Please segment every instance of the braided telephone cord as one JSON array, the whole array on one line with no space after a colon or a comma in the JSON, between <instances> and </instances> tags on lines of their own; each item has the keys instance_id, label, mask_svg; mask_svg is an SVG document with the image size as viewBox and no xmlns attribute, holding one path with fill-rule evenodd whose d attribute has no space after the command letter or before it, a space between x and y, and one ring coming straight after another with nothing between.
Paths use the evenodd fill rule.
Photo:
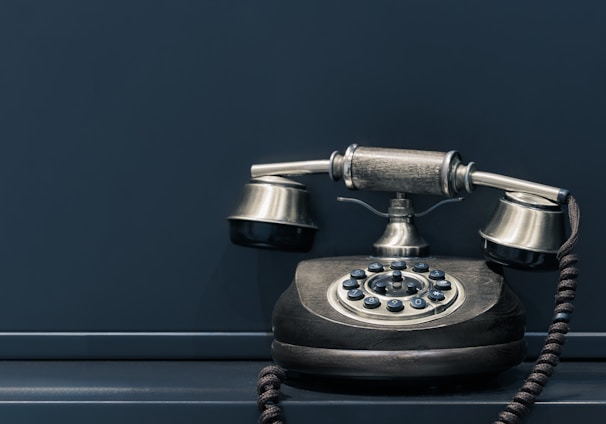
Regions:
<instances>
[{"instance_id":1,"label":"braided telephone cord","mask_svg":"<svg viewBox=\"0 0 606 424\"><path fill-rule=\"evenodd\" d=\"M257 406L260 412L258 424L283 424L281 413L281 409L278 405L279 399L279 390L282 383L286 377L286 372L282 367L275 365L270 365L263 368L260 372L258 376L257 392L258 396L257 401Z\"/></svg>"},{"instance_id":2,"label":"braided telephone cord","mask_svg":"<svg viewBox=\"0 0 606 424\"><path fill-rule=\"evenodd\" d=\"M574 308L573 302L577 284L578 269L574 266L577 261L576 255L570 253L577 243L580 218L580 212L574 197L568 196L568 212L571 228L571 235L558 251L557 256L560 266L560 277L555 300L554 318L549 328L545 343L529 375L512 400L500 413L494 424L517 424L523 416L527 415L530 409L544 388L558 363L565 341L565 336L569 329L568 323Z\"/></svg>"}]
</instances>

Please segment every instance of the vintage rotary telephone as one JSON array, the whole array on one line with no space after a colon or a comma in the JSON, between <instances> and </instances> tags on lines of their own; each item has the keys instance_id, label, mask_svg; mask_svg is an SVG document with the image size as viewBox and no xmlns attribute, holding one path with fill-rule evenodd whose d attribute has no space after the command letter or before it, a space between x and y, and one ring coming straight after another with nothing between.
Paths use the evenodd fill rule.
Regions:
<instances>
[{"instance_id":1,"label":"vintage rotary telephone","mask_svg":"<svg viewBox=\"0 0 606 424\"><path fill-rule=\"evenodd\" d=\"M558 360L568 327L576 285L575 256L570 254L578 235L579 213L575 200L566 190L496 174L478 171L473 163L464 165L457 151L439 152L357 146L353 144L344 153L334 152L328 160L252 165L250 182L245 186L242 199L229 219L231 240L239 245L295 251L310 250L317 229L310 215L309 196L304 185L286 177L326 172L334 182L343 179L348 189L394 192L386 215L388 223L384 233L374 244L372 253L365 256L347 256L305 260L298 264L293 283L280 297L274 309L272 355L278 366L270 366L261 373L259 385L260 421L266 423L281 422L277 390L287 371L298 376L377 380L425 380L470 377L495 374L519 364L526 356L524 307L503 279L502 265L531 270L561 269L554 316L545 345L530 376L505 410L500 413L498 422L513 423L526 413L546 383ZM472 192L478 185L505 190L489 223L480 231L485 259L456 258L433 256L414 224L415 211L406 193L440 195L452 198L463 192ZM568 205L571 233L566 242L563 205Z\"/></svg>"}]
</instances>

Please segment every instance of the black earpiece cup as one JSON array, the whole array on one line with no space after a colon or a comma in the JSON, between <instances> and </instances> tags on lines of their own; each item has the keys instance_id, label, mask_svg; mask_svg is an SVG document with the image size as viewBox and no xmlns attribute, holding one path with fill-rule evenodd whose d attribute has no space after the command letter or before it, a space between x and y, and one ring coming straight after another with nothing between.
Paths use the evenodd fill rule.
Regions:
<instances>
[{"instance_id":1,"label":"black earpiece cup","mask_svg":"<svg viewBox=\"0 0 606 424\"><path fill-rule=\"evenodd\" d=\"M262 248L278 250L306 252L310 250L313 245L316 229L307 227L274 223L253 221L236 219L229 220L231 241L236 244L249 247Z\"/></svg>"},{"instance_id":2,"label":"black earpiece cup","mask_svg":"<svg viewBox=\"0 0 606 424\"><path fill-rule=\"evenodd\" d=\"M484 240L483 251L484 257L488 260L494 262L513 268L527 270L540 270L544 271L557 270L559 265L555 253L539 252L501 245L488 240Z\"/></svg>"}]
</instances>

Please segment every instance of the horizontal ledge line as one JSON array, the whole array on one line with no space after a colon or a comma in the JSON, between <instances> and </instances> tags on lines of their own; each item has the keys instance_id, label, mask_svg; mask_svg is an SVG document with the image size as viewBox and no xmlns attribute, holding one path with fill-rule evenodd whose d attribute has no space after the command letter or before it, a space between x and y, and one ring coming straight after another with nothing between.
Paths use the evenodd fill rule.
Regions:
<instances>
[{"instance_id":1,"label":"horizontal ledge line","mask_svg":"<svg viewBox=\"0 0 606 424\"><path fill-rule=\"evenodd\" d=\"M566 334L566 337L606 337L606 332L570 332ZM526 335L528 337L545 337L547 336L547 332L527 332Z\"/></svg>"},{"instance_id":2,"label":"horizontal ledge line","mask_svg":"<svg viewBox=\"0 0 606 424\"><path fill-rule=\"evenodd\" d=\"M256 401L197 401L170 401L162 400L164 401L140 400L136 401L104 400L64 400L5 400L0 400L0 405L5 404L177 404L175 405L184 404L184 405L191 404L208 404L243 405L256 404Z\"/></svg>"},{"instance_id":3,"label":"horizontal ledge line","mask_svg":"<svg viewBox=\"0 0 606 424\"><path fill-rule=\"evenodd\" d=\"M39 331L26 331L6 332L0 332L0 337L19 337L34 336L57 337L149 337L156 337L160 336L169 337L231 337L235 336L242 337L273 337L272 332L228 332L224 331L210 332L206 331L202 332L187 332L177 331L173 332L165 331L120 332L112 331L91 331L87 332L79 331L49 331L45 332ZM606 332L571 332L566 335L568 337L575 337L606 338ZM525 337L547 337L547 332L527 332Z\"/></svg>"},{"instance_id":4,"label":"horizontal ledge line","mask_svg":"<svg viewBox=\"0 0 606 424\"><path fill-rule=\"evenodd\" d=\"M11 336L76 336L80 337L85 336L106 336L113 337L117 336L130 337L159 336L182 337L184 336L189 337L195 336L202 337L220 337L227 336L231 337L235 336L248 337L271 337L273 333L265 332L0 332L0 337Z\"/></svg>"},{"instance_id":5,"label":"horizontal ledge line","mask_svg":"<svg viewBox=\"0 0 606 424\"><path fill-rule=\"evenodd\" d=\"M34 335L56 335L60 336L69 335L87 336L90 335L123 336L144 336L148 335L155 336L161 335L166 336L260 336L271 336L272 332L254 331L245 332L237 331L203 331L199 332L191 331L13 331L0 332L0 336L19 335L17 336ZM569 332L566 336L579 337L606 337L606 332ZM547 335L547 332L527 332L525 335L534 337Z\"/></svg>"},{"instance_id":6,"label":"horizontal ledge line","mask_svg":"<svg viewBox=\"0 0 606 424\"><path fill-rule=\"evenodd\" d=\"M387 405L395 404L402 405L499 405L506 404L510 401L505 399L501 401L497 400L491 401L416 401L413 400L403 401L394 400L392 401L372 400L357 400L335 401L328 401L324 402L318 401L306 401L288 400L282 401L282 403L294 405L295 404L308 405L313 404L320 405L328 403L354 405L378 405L376 404ZM606 405L606 400L596 400L592 401L539 401L535 402L535 405Z\"/></svg>"},{"instance_id":7,"label":"horizontal ledge line","mask_svg":"<svg viewBox=\"0 0 606 424\"><path fill-rule=\"evenodd\" d=\"M130 401L118 400L0 400L0 405L7 404L104 404L123 404L127 405L131 404L135 405L139 404L178 405L247 405L256 404L256 400L244 401L215 401L193 400L172 401L134 400ZM341 400L323 401L287 400L281 402L282 404L299 405L325 405L329 404L340 405L354 405L358 406L377 405L457 405L463 406L474 405L499 405L506 404L508 400L496 401L422 401L399 401L363 400L347 401ZM606 401L539 401L534 405L606 405Z\"/></svg>"}]
</instances>

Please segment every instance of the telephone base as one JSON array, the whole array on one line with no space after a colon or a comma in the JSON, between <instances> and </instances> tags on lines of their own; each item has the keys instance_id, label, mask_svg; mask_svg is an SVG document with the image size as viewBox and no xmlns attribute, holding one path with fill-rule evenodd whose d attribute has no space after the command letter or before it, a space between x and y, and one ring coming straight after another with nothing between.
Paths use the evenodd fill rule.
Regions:
<instances>
[{"instance_id":1,"label":"telephone base","mask_svg":"<svg viewBox=\"0 0 606 424\"><path fill-rule=\"evenodd\" d=\"M294 281L280 297L274 308L272 355L276 363L289 370L302 374L349 378L405 380L454 376L474 376L499 373L520 363L526 356L525 329L525 312L521 302L505 282L501 266L477 259L436 257L414 258L380 258L364 256L351 256L315 259L301 262L297 268ZM371 297L381 306L368 308L363 302ZM408 285L413 288L414 294L406 292ZM443 293L440 297L433 296L435 291ZM394 268L400 269L394 280ZM448 285L436 278L448 279ZM400 309L388 308L399 303ZM357 288L350 290L352 284Z\"/></svg>"}]
</instances>

